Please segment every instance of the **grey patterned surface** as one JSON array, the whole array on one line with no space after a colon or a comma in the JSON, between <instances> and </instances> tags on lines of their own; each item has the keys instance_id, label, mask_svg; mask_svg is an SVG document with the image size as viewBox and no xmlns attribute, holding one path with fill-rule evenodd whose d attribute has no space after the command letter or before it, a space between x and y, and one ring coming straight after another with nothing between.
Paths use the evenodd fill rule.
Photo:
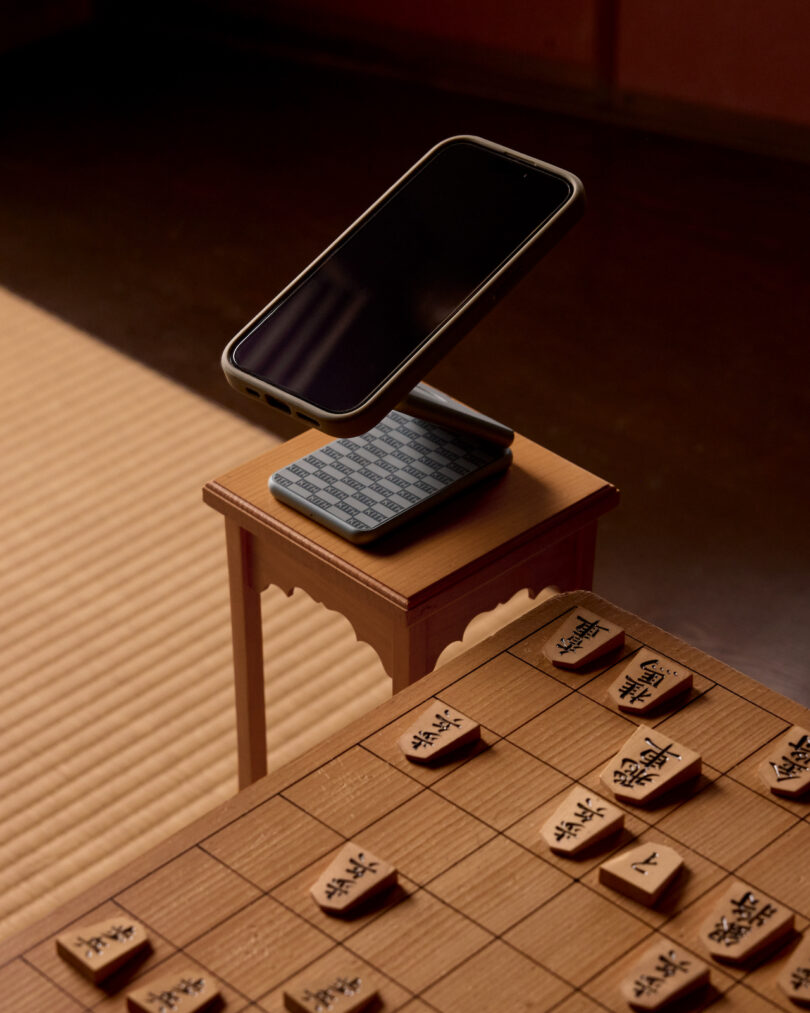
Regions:
<instances>
[{"instance_id":1,"label":"grey patterned surface","mask_svg":"<svg viewBox=\"0 0 810 1013\"><path fill-rule=\"evenodd\" d=\"M393 411L369 432L358 437L339 439L276 472L273 477L274 485L286 494L283 498L294 506L298 500L326 515L340 527L346 526L359 532L372 531L406 511L419 508L429 499L445 495L457 484L466 484L475 473L504 457L504 448L489 445L476 438L456 433L435 424Z\"/></svg>"}]
</instances>

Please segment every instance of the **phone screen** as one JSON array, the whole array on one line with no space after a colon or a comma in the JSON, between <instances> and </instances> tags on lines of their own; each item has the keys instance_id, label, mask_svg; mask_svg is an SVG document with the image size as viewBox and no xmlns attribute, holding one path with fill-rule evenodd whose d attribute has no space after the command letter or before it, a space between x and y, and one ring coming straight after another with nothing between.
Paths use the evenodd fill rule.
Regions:
<instances>
[{"instance_id":1,"label":"phone screen","mask_svg":"<svg viewBox=\"0 0 810 1013\"><path fill-rule=\"evenodd\" d=\"M439 148L417 171L314 267L241 338L231 353L238 368L324 410L342 414L360 406L449 319L571 197L572 185L565 179L532 164L463 139Z\"/></svg>"}]
</instances>

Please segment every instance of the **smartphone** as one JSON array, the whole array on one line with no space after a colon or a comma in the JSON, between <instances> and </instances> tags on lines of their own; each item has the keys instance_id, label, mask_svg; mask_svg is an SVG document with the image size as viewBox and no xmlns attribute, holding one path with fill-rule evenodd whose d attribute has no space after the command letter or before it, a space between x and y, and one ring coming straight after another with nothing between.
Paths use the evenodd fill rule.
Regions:
<instances>
[{"instance_id":1,"label":"smartphone","mask_svg":"<svg viewBox=\"0 0 810 1013\"><path fill-rule=\"evenodd\" d=\"M401 402L430 369L576 221L583 207L583 188L576 175L476 136L455 136L432 148L229 342L222 355L222 365L229 383L241 392L326 433L346 438L368 431Z\"/></svg>"}]
</instances>

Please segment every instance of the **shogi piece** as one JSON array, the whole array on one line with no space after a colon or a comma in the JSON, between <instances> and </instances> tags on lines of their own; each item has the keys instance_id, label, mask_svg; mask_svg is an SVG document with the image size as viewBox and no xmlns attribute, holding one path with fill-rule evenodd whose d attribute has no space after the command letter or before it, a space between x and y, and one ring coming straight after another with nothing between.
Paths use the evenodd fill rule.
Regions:
<instances>
[{"instance_id":1,"label":"shogi piece","mask_svg":"<svg viewBox=\"0 0 810 1013\"><path fill-rule=\"evenodd\" d=\"M94 983L99 983L149 946L148 935L141 924L123 915L76 929L56 937L56 948L59 955Z\"/></svg>"},{"instance_id":2,"label":"shogi piece","mask_svg":"<svg viewBox=\"0 0 810 1013\"><path fill-rule=\"evenodd\" d=\"M609 688L608 695L620 710L628 713L643 714L661 707L691 689L693 681L692 672L679 666L672 660L645 648L641 648L622 669L619 675Z\"/></svg>"},{"instance_id":3,"label":"shogi piece","mask_svg":"<svg viewBox=\"0 0 810 1013\"><path fill-rule=\"evenodd\" d=\"M652 906L678 874L684 863L677 851L667 845L652 843L641 843L608 860L599 867L599 879L602 884L623 894L644 905Z\"/></svg>"},{"instance_id":4,"label":"shogi piece","mask_svg":"<svg viewBox=\"0 0 810 1013\"><path fill-rule=\"evenodd\" d=\"M810 1009L810 933L806 933L802 941L789 957L778 979L778 983L783 992L798 1006Z\"/></svg>"},{"instance_id":5,"label":"shogi piece","mask_svg":"<svg viewBox=\"0 0 810 1013\"><path fill-rule=\"evenodd\" d=\"M326 912L339 915L346 914L363 902L397 882L397 871L395 867L379 858L355 842L347 842L309 891L318 905Z\"/></svg>"},{"instance_id":6,"label":"shogi piece","mask_svg":"<svg viewBox=\"0 0 810 1013\"><path fill-rule=\"evenodd\" d=\"M589 848L605 838L619 831L624 826L624 813L617 807L586 788L576 785L541 828L541 834L552 851L570 857Z\"/></svg>"},{"instance_id":7,"label":"shogi piece","mask_svg":"<svg viewBox=\"0 0 810 1013\"><path fill-rule=\"evenodd\" d=\"M359 1013L370 1008L379 998L377 990L371 988L370 984L359 975L353 974L345 977L339 977L331 981L313 982L311 986L291 992L284 991L284 1007L292 1013L321 1013L325 1011L332 1013Z\"/></svg>"},{"instance_id":8,"label":"shogi piece","mask_svg":"<svg viewBox=\"0 0 810 1013\"><path fill-rule=\"evenodd\" d=\"M790 798L796 798L810 792L810 731L795 725L774 743L766 759L761 764L759 769L762 777L772 793Z\"/></svg>"},{"instance_id":9,"label":"shogi piece","mask_svg":"<svg viewBox=\"0 0 810 1013\"><path fill-rule=\"evenodd\" d=\"M625 633L622 628L588 610L576 607L566 618L553 636L546 643L543 649L544 656L555 666L565 669L576 669L623 645Z\"/></svg>"},{"instance_id":10,"label":"shogi piece","mask_svg":"<svg viewBox=\"0 0 810 1013\"><path fill-rule=\"evenodd\" d=\"M707 964L691 954L662 940L660 944L647 951L630 972L628 978L623 981L621 987L622 994L631 1007L637 1010L650 1011L661 1009L703 986L708 984L710 971Z\"/></svg>"},{"instance_id":11,"label":"shogi piece","mask_svg":"<svg viewBox=\"0 0 810 1013\"><path fill-rule=\"evenodd\" d=\"M734 964L745 963L761 952L769 950L776 942L793 929L794 916L792 911L758 891L736 880L724 894L709 917L701 927L700 936L709 953L716 958Z\"/></svg>"},{"instance_id":12,"label":"shogi piece","mask_svg":"<svg viewBox=\"0 0 810 1013\"><path fill-rule=\"evenodd\" d=\"M198 969L190 969L184 973L171 975L127 994L127 1008L130 1013L153 1013L157 1010L170 1010L174 1013L196 1013L210 1008L220 995L217 981Z\"/></svg>"},{"instance_id":13,"label":"shogi piece","mask_svg":"<svg viewBox=\"0 0 810 1013\"><path fill-rule=\"evenodd\" d=\"M665 732L641 725L601 773L602 784L611 789L616 797L624 801L641 805L648 803L664 793L696 777L701 772L701 757L697 752L669 739Z\"/></svg>"},{"instance_id":14,"label":"shogi piece","mask_svg":"<svg viewBox=\"0 0 810 1013\"><path fill-rule=\"evenodd\" d=\"M409 760L420 763L426 763L438 760L459 748L480 738L481 732L479 724L461 713L441 703L435 703L423 712L416 721L398 740L399 748Z\"/></svg>"}]
</instances>

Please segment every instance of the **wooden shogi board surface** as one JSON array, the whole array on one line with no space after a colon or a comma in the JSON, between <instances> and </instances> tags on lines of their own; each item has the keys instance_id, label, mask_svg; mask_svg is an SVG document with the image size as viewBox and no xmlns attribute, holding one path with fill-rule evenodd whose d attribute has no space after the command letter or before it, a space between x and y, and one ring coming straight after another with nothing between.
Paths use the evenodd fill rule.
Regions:
<instances>
[{"instance_id":1,"label":"wooden shogi board surface","mask_svg":"<svg viewBox=\"0 0 810 1013\"><path fill-rule=\"evenodd\" d=\"M761 783L756 769L771 742L793 724L808 726L810 712L586 591L552 599L297 760L259 782L0 948L0 1009L12 1011L124 1010L127 990L193 966L219 979L226 1010L281 1011L284 985L306 986L353 971L373 980L388 1012L423 1013L626 1010L618 985L639 955L660 939L691 950L711 964L711 988L696 1007L746 1013L792 1007L775 981L798 937L754 970L720 966L703 953L696 931L734 877L792 908L799 932L810 922L810 803L776 798ZM694 687L685 702L643 721L703 754L703 774L690 792L645 810L626 805L625 830L599 853L580 861L551 854L538 829L576 781L610 798L597 780L601 769L633 732L637 722L610 704L607 691L623 659L642 643L693 670ZM68 928L119 915L143 922L155 944L151 957L102 988L92 985L56 955L53 939ZM328 917L310 899L309 887L348 838L399 867L399 887L352 921ZM598 864L637 838L671 845L683 856L687 870L651 909L599 884ZM433 697L463 712L482 724L483 747L435 768L413 765L401 755L396 741ZM553 669L540 652L562 617L579 604L625 627L625 648L580 673Z\"/></svg>"}]
</instances>

